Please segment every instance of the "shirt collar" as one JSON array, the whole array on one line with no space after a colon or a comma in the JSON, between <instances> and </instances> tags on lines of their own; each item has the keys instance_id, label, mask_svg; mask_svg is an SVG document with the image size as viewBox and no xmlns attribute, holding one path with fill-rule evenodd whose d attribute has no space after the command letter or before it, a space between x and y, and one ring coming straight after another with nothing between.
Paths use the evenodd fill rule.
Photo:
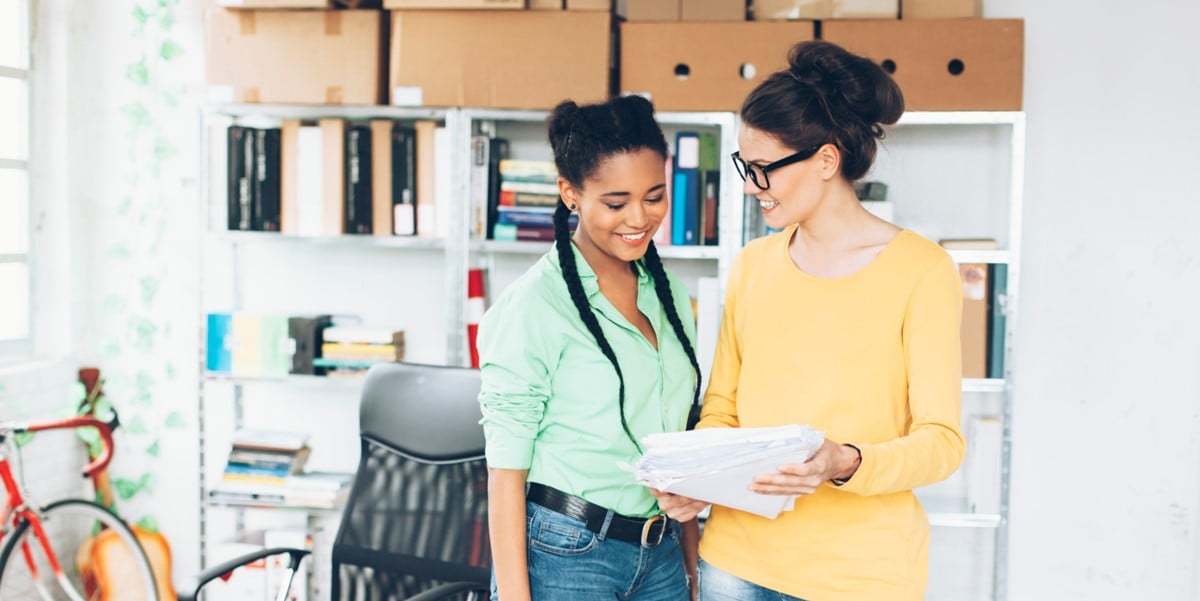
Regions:
<instances>
[{"instance_id":1,"label":"shirt collar","mask_svg":"<svg viewBox=\"0 0 1200 601\"><path fill-rule=\"evenodd\" d=\"M574 256L577 271L584 290L589 298L600 292L597 276L576 245L572 242L570 247ZM638 271L638 281L639 287L651 283L651 278L645 265L645 258L636 260ZM553 246L546 256L553 266L561 273L562 269L559 259L557 247Z\"/></svg>"}]
</instances>

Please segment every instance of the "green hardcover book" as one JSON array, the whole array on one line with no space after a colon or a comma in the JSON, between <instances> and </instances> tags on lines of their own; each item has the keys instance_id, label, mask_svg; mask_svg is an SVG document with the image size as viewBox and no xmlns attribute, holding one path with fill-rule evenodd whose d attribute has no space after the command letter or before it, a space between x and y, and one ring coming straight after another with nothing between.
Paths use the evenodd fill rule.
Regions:
<instances>
[{"instance_id":1,"label":"green hardcover book","mask_svg":"<svg viewBox=\"0 0 1200 601\"><path fill-rule=\"evenodd\" d=\"M260 343L259 347L261 375L269 377L283 377L288 375L291 367L288 320L287 316L271 315L265 315L260 318Z\"/></svg>"},{"instance_id":2,"label":"green hardcover book","mask_svg":"<svg viewBox=\"0 0 1200 601\"><path fill-rule=\"evenodd\" d=\"M1007 292L1007 264L998 263L990 265L988 303L989 318L988 333L988 360L987 374L988 378L1004 378L1004 372L1006 320L1005 309L1005 299Z\"/></svg>"}]
</instances>

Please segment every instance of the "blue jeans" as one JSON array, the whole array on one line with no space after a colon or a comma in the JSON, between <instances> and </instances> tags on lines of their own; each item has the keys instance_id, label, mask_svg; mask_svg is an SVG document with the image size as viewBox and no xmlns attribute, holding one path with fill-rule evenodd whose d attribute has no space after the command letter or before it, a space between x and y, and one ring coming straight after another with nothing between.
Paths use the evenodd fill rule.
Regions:
<instances>
[{"instance_id":1,"label":"blue jeans","mask_svg":"<svg viewBox=\"0 0 1200 601\"><path fill-rule=\"evenodd\" d=\"M532 600L537 601L690 601L680 542L680 526L672 521L659 546L645 549L638 544L603 537L586 529L584 523L532 503L527 503L527 558ZM493 571L492 582L492 601L500 601Z\"/></svg>"},{"instance_id":2,"label":"blue jeans","mask_svg":"<svg viewBox=\"0 0 1200 601\"><path fill-rule=\"evenodd\" d=\"M699 601L805 601L802 599L791 596L754 584L714 567L701 559L698 566L699 580Z\"/></svg>"}]
</instances>

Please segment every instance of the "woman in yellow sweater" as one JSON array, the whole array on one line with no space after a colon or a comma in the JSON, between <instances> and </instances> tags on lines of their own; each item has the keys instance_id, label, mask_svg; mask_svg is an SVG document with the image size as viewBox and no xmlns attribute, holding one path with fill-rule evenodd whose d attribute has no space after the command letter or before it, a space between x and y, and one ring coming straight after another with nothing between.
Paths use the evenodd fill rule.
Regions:
<instances>
[{"instance_id":1,"label":"woman in yellow sweater","mask_svg":"<svg viewBox=\"0 0 1200 601\"><path fill-rule=\"evenodd\" d=\"M700 600L905 601L923 599L927 578L929 522L911 490L946 478L960 466L965 446L960 427L961 386L960 345L961 288L953 261L938 245L869 214L858 201L852 183L869 171L884 124L896 123L904 110L900 89L877 65L827 42L809 42L792 48L789 68L776 73L756 88L744 102L738 152L732 157L745 181L745 192L757 197L767 224L783 231L748 243L730 270L722 325L700 427L753 427L809 423L828 437L813 459L758 477L751 489L764 494L798 495L794 509L773 520L715 505L700 544ZM689 520L705 504L657 492L661 507L677 520Z\"/></svg>"}]
</instances>

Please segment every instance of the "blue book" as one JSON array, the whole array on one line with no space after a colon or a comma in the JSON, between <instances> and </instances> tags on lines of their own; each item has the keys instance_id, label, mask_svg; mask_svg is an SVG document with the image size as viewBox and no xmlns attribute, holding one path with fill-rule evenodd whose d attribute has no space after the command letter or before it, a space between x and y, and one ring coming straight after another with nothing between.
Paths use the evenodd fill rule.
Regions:
<instances>
[{"instance_id":1,"label":"blue book","mask_svg":"<svg viewBox=\"0 0 1200 601\"><path fill-rule=\"evenodd\" d=\"M990 264L988 299L989 321L987 335L988 342L987 361L987 377L992 378L1004 378L1005 343L1006 331L1005 298L1007 294L1007 263Z\"/></svg>"},{"instance_id":2,"label":"blue book","mask_svg":"<svg viewBox=\"0 0 1200 601\"><path fill-rule=\"evenodd\" d=\"M223 373L230 373L232 364L232 353L225 341L230 334L231 320L231 315L226 313L209 313L207 317L206 358L206 368L208 372Z\"/></svg>"},{"instance_id":3,"label":"blue book","mask_svg":"<svg viewBox=\"0 0 1200 601\"><path fill-rule=\"evenodd\" d=\"M671 229L672 245L698 245L700 189L700 135L694 132L679 132L676 137L674 172L672 180L672 220Z\"/></svg>"}]
</instances>

